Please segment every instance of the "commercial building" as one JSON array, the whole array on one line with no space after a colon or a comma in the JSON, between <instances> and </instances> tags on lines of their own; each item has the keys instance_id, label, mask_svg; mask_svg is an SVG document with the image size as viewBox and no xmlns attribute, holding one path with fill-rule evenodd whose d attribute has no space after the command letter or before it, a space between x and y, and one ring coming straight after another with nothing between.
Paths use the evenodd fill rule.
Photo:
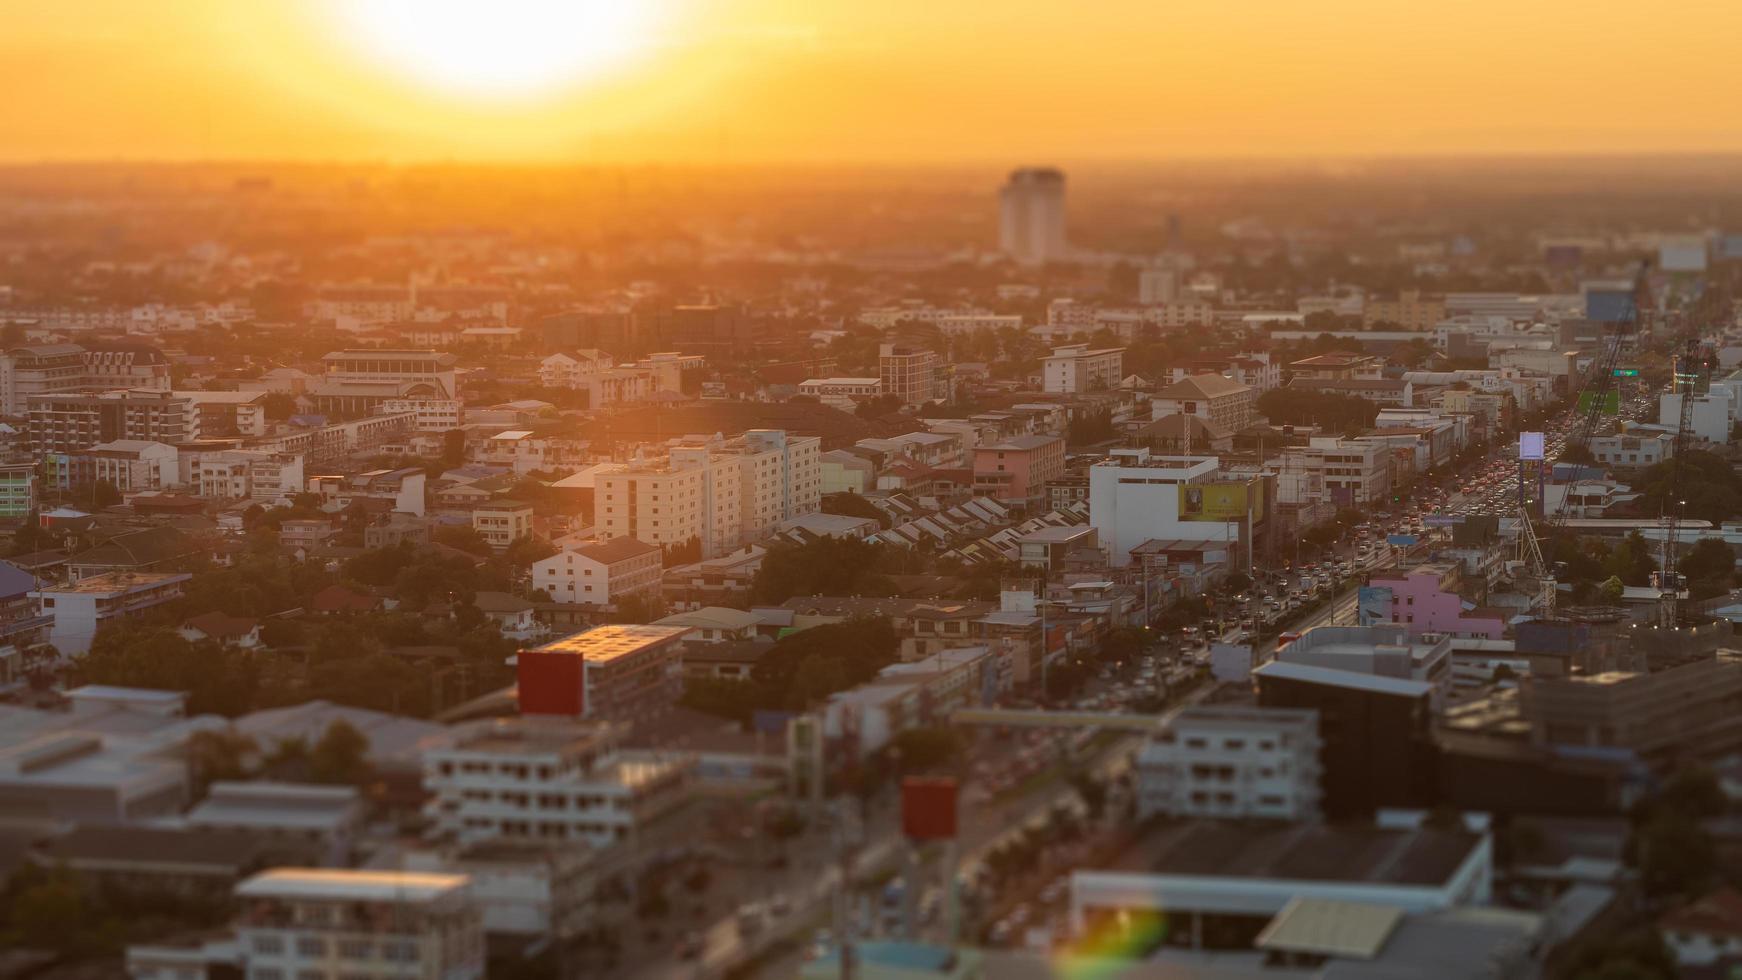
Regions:
<instances>
[{"instance_id":1,"label":"commercial building","mask_svg":"<svg viewBox=\"0 0 1742 980\"><path fill-rule=\"evenodd\" d=\"M145 441L179 445L199 439L199 417L188 398L166 391L117 391L91 394L43 394L30 396L24 408L30 451L35 454L83 452L99 444L120 440Z\"/></svg>"},{"instance_id":2,"label":"commercial building","mask_svg":"<svg viewBox=\"0 0 1742 980\"><path fill-rule=\"evenodd\" d=\"M503 551L516 539L532 536L534 510L531 504L510 500L500 500L476 506L472 512L472 526L496 551Z\"/></svg>"},{"instance_id":3,"label":"commercial building","mask_svg":"<svg viewBox=\"0 0 1742 980\"><path fill-rule=\"evenodd\" d=\"M1369 903L1414 913L1488 904L1492 891L1492 844L1488 835L1449 830L1256 824L1192 821L1166 824L1139 840L1112 868L1076 870L1071 874L1071 921L1073 935L1084 935L1120 916L1140 916L1179 936L1192 948L1246 949L1270 920L1296 899L1325 899Z\"/></svg>"},{"instance_id":4,"label":"commercial building","mask_svg":"<svg viewBox=\"0 0 1742 980\"><path fill-rule=\"evenodd\" d=\"M463 726L424 753L424 787L431 797L424 810L437 836L468 844L486 840L568 842L603 847L629 841L640 827L686 798L694 775L694 758L678 753L642 753L620 749L614 726L570 723L558 719L496 719Z\"/></svg>"},{"instance_id":5,"label":"commercial building","mask_svg":"<svg viewBox=\"0 0 1742 980\"><path fill-rule=\"evenodd\" d=\"M820 438L792 436L781 430L753 429L734 439L691 439L670 449L666 461L634 463L617 472L599 472L595 479L595 525L606 539L627 536L653 545L681 546L693 540L699 543L703 557L712 557L765 537L779 523L819 509L821 493Z\"/></svg>"},{"instance_id":6,"label":"commercial building","mask_svg":"<svg viewBox=\"0 0 1742 980\"><path fill-rule=\"evenodd\" d=\"M636 595L656 595L660 587L662 572L662 550L656 545L648 544L631 537L625 536L565 551L534 563L531 570L533 589L545 591L555 602L609 604Z\"/></svg>"},{"instance_id":7,"label":"commercial building","mask_svg":"<svg viewBox=\"0 0 1742 980\"><path fill-rule=\"evenodd\" d=\"M1316 710L1324 747L1323 811L1328 820L1368 817L1382 807L1424 807L1433 792L1434 749L1432 739L1434 687L1431 683L1273 659L1254 670L1261 707Z\"/></svg>"},{"instance_id":8,"label":"commercial building","mask_svg":"<svg viewBox=\"0 0 1742 980\"><path fill-rule=\"evenodd\" d=\"M1319 815L1320 744L1317 714L1310 710L1196 706L1179 710L1164 728L1140 747L1134 763L1139 820L1153 816L1314 821Z\"/></svg>"},{"instance_id":9,"label":"commercial building","mask_svg":"<svg viewBox=\"0 0 1742 980\"><path fill-rule=\"evenodd\" d=\"M79 579L64 585L43 587L30 593L30 597L38 601L44 614L54 618L48 641L63 655L75 655L87 652L98 630L106 623L127 617L140 615L147 610L181 598L183 584L192 578L191 574L164 572L113 572Z\"/></svg>"},{"instance_id":10,"label":"commercial building","mask_svg":"<svg viewBox=\"0 0 1742 980\"><path fill-rule=\"evenodd\" d=\"M1000 215L1000 248L1006 254L1023 265L1039 265L1062 260L1068 253L1066 231L1065 174L1055 168L1023 168L1012 171L999 193Z\"/></svg>"},{"instance_id":11,"label":"commercial building","mask_svg":"<svg viewBox=\"0 0 1742 980\"><path fill-rule=\"evenodd\" d=\"M1060 437L1035 435L1019 437L975 448L973 456L974 488L977 494L989 496L1008 506L1033 507L1045 504L1047 483L1063 476L1065 469L1065 443Z\"/></svg>"},{"instance_id":12,"label":"commercial building","mask_svg":"<svg viewBox=\"0 0 1742 980\"><path fill-rule=\"evenodd\" d=\"M448 980L481 980L485 975L486 953L481 914L470 894L468 878L458 875L356 870L279 868L250 877L238 886L235 894L243 910L235 928L251 980L340 980L410 976Z\"/></svg>"},{"instance_id":13,"label":"commercial building","mask_svg":"<svg viewBox=\"0 0 1742 980\"><path fill-rule=\"evenodd\" d=\"M1354 507L1385 500L1391 492L1391 449L1386 445L1348 440L1335 437L1312 437L1307 447L1291 447L1283 452L1278 466L1292 479L1278 479L1279 502L1287 504L1328 503L1337 507ZM1318 499L1307 499L1303 494L1314 493Z\"/></svg>"},{"instance_id":14,"label":"commercial building","mask_svg":"<svg viewBox=\"0 0 1742 980\"><path fill-rule=\"evenodd\" d=\"M1436 711L1442 709L1451 692L1452 644L1449 635L1415 630L1407 623L1374 625L1314 627L1276 651L1276 659L1289 663L1421 682L1433 688L1432 705Z\"/></svg>"},{"instance_id":15,"label":"commercial building","mask_svg":"<svg viewBox=\"0 0 1742 980\"><path fill-rule=\"evenodd\" d=\"M1215 457L1158 456L1144 449L1115 450L1108 458L1089 467L1090 520L1113 566L1129 565L1132 550L1150 541L1207 542L1228 546L1240 540L1240 520L1216 514L1188 515L1184 506L1193 490L1201 490L1216 480L1219 464Z\"/></svg>"},{"instance_id":16,"label":"commercial building","mask_svg":"<svg viewBox=\"0 0 1742 980\"><path fill-rule=\"evenodd\" d=\"M1668 769L1692 755L1710 760L1742 749L1742 659L1730 650L1675 658L1655 664L1649 672L1615 671L1560 677L1534 678L1520 690L1520 706L1535 744L1554 747L1626 749L1659 769Z\"/></svg>"},{"instance_id":17,"label":"commercial building","mask_svg":"<svg viewBox=\"0 0 1742 980\"><path fill-rule=\"evenodd\" d=\"M359 349L330 352L323 357L324 373L322 380L309 385L307 393L320 410L344 416L372 415L387 400L452 400L458 395L454 355L432 350Z\"/></svg>"},{"instance_id":18,"label":"commercial building","mask_svg":"<svg viewBox=\"0 0 1742 980\"><path fill-rule=\"evenodd\" d=\"M418 430L419 418L415 412L406 411L314 426L252 443L251 449L300 454L312 465L355 455L367 455L393 444L401 444Z\"/></svg>"},{"instance_id":19,"label":"commercial building","mask_svg":"<svg viewBox=\"0 0 1742 980\"><path fill-rule=\"evenodd\" d=\"M903 406L915 406L948 397L947 385L943 383L942 372L944 368L942 360L932 350L888 343L880 345L879 354L880 379L883 393L897 397Z\"/></svg>"},{"instance_id":20,"label":"commercial building","mask_svg":"<svg viewBox=\"0 0 1742 980\"><path fill-rule=\"evenodd\" d=\"M1116 387L1122 379L1123 348L1090 349L1087 343L1054 347L1052 354L1043 360L1043 389L1049 393L1068 394L1084 394Z\"/></svg>"},{"instance_id":21,"label":"commercial building","mask_svg":"<svg viewBox=\"0 0 1742 980\"><path fill-rule=\"evenodd\" d=\"M523 714L629 721L661 712L676 702L681 693L681 640L687 629L646 625L609 625L596 627L517 654L519 706Z\"/></svg>"},{"instance_id":22,"label":"commercial building","mask_svg":"<svg viewBox=\"0 0 1742 980\"><path fill-rule=\"evenodd\" d=\"M1229 433L1237 433L1251 424L1255 412L1256 396L1254 389L1219 374L1202 374L1188 377L1158 391L1151 399L1151 419L1161 419L1176 414L1199 418Z\"/></svg>"}]
</instances>

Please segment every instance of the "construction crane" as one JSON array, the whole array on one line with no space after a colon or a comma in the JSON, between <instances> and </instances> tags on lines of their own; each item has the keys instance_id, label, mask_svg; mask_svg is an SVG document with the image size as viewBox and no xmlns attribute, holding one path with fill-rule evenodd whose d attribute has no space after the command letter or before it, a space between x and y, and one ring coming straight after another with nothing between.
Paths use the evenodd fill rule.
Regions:
<instances>
[{"instance_id":1,"label":"construction crane","mask_svg":"<svg viewBox=\"0 0 1742 980\"><path fill-rule=\"evenodd\" d=\"M1679 416L1673 443L1673 455L1670 461L1669 494L1664 504L1663 525L1665 534L1660 555L1660 570L1651 574L1651 585L1659 592L1659 623L1667 628L1678 624L1678 601L1688 595L1686 576L1676 571L1679 527L1682 516L1681 483L1684 453L1688 446L1694 401L1708 387L1713 357L1697 338L1688 338L1680 354L1674 358L1671 389L1678 397Z\"/></svg>"},{"instance_id":2,"label":"construction crane","mask_svg":"<svg viewBox=\"0 0 1742 980\"><path fill-rule=\"evenodd\" d=\"M1563 457L1575 447L1587 448L1614 386L1616 370L1623 350L1631 345L1645 310L1650 306L1649 263L1642 261L1637 269L1627 301L1616 318L1603 347L1585 375L1575 401L1578 416L1568 433L1562 451ZM1545 619L1554 618L1557 583L1549 557L1558 547L1568 515L1568 495L1564 492L1557 507L1548 508L1545 500L1540 501L1542 529L1539 534L1529 507L1524 501L1524 473L1521 465L1517 542L1520 567L1527 569L1535 579L1538 605Z\"/></svg>"}]
</instances>

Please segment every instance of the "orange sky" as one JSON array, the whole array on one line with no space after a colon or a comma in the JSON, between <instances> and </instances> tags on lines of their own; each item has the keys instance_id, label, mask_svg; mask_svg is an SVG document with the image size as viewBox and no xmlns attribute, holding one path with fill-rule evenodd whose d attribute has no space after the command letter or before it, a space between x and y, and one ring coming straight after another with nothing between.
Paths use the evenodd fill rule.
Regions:
<instances>
[{"instance_id":1,"label":"orange sky","mask_svg":"<svg viewBox=\"0 0 1742 980\"><path fill-rule=\"evenodd\" d=\"M272 159L665 160L687 162L976 162L1174 157L1487 153L1661 153L1742 151L1742 125L1734 120L1742 79L1731 49L1742 32L1742 2L1479 0L1432 4L1413 0L997 0L666 0L666 16L637 40L635 57L601 77L526 98L481 98L416 79L360 45L330 7L355 0L72 0L66 3L8 3L0 19L0 159ZM477 34L496 57L514 58L515 31L500 27Z\"/></svg>"}]
</instances>

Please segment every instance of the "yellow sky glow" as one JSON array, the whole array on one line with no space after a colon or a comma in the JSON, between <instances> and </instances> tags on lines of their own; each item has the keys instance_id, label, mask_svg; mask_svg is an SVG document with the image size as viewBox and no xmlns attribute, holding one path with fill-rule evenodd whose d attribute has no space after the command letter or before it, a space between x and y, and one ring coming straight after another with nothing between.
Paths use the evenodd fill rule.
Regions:
<instances>
[{"instance_id":1,"label":"yellow sky glow","mask_svg":"<svg viewBox=\"0 0 1742 980\"><path fill-rule=\"evenodd\" d=\"M1552 0L1434 4L1373 0L1247 0L1237 3L1166 0L957 0L647 0L629 5L573 0L474 5L503 12L473 33L462 18L399 20L400 0L371 0L387 16L346 15L340 0L76 0L68 4L9 4L0 14L0 159L652 160L690 163L805 162L966 162L1239 156L1548 153L1633 154L1742 151L1742 128L1731 120L1742 81L1729 48L1742 32L1742 4L1702 0L1651 5Z\"/></svg>"}]
</instances>

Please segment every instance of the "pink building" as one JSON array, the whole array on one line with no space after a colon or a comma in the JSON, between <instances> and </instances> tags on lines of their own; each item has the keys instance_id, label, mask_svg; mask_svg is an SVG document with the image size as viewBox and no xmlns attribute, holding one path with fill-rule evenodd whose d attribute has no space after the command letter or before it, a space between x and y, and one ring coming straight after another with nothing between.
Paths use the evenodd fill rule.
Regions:
<instances>
[{"instance_id":1,"label":"pink building","mask_svg":"<svg viewBox=\"0 0 1742 980\"><path fill-rule=\"evenodd\" d=\"M1046 482L1063 477L1065 466L1065 443L1059 436L1017 436L998 443L975 448L973 463L975 494L990 496L1002 503L1022 507L1043 501Z\"/></svg>"},{"instance_id":2,"label":"pink building","mask_svg":"<svg viewBox=\"0 0 1742 980\"><path fill-rule=\"evenodd\" d=\"M1504 613L1496 609L1478 607L1466 609L1462 598L1456 593L1443 588L1443 571L1433 568L1414 569L1399 578L1373 578L1362 591L1364 597L1371 594L1370 590L1390 590L1389 621L1406 625L1412 637L1425 633L1438 633L1456 636L1495 639L1502 639L1505 623ZM1363 612L1371 608L1363 598Z\"/></svg>"}]
</instances>

